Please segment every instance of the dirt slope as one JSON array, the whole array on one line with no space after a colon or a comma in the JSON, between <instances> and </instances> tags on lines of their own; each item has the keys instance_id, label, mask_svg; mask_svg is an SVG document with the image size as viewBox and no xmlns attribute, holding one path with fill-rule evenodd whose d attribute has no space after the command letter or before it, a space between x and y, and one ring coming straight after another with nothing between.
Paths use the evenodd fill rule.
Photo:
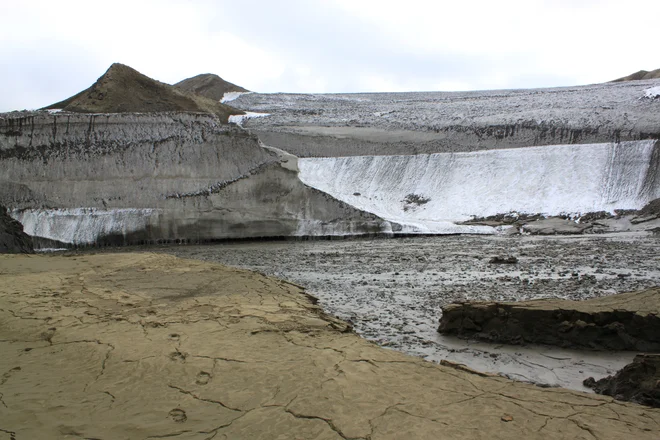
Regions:
<instances>
[{"instance_id":1,"label":"dirt slope","mask_svg":"<svg viewBox=\"0 0 660 440\"><path fill-rule=\"evenodd\" d=\"M655 79L660 78L660 68L652 71L641 70L630 75L611 81L612 82L622 82L627 81L642 80Z\"/></svg>"},{"instance_id":2,"label":"dirt slope","mask_svg":"<svg viewBox=\"0 0 660 440\"><path fill-rule=\"evenodd\" d=\"M174 86L184 91L193 93L218 101L222 99L225 93L230 92L248 92L248 90L244 88L229 82L214 74L201 74L184 80L183 80L175 84Z\"/></svg>"},{"instance_id":3,"label":"dirt slope","mask_svg":"<svg viewBox=\"0 0 660 440\"><path fill-rule=\"evenodd\" d=\"M243 114L243 112L211 99L189 93L172 86L152 79L125 65L114 63L91 87L63 101L50 105L45 109L61 109L67 111L89 113L162 112L176 111L183 112L198 112L216 114L222 122L227 122L230 115L235 114Z\"/></svg>"}]
</instances>

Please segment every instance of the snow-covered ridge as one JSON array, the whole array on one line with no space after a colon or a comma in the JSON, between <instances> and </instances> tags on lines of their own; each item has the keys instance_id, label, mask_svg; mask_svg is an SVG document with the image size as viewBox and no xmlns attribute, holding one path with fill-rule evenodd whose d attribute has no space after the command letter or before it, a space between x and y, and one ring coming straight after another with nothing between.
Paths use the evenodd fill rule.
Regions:
<instances>
[{"instance_id":1,"label":"snow-covered ridge","mask_svg":"<svg viewBox=\"0 0 660 440\"><path fill-rule=\"evenodd\" d=\"M466 220L473 216L488 216L512 211L552 215L575 214L614 209L639 209L649 201L660 196L658 169L653 163L655 140L616 143L550 146L457 153L444 153L403 156L364 156L299 159L300 177L303 182L358 208L375 214L385 219L404 225L404 232L437 233L493 233L493 228L463 226L453 223Z\"/></svg>"}]
</instances>

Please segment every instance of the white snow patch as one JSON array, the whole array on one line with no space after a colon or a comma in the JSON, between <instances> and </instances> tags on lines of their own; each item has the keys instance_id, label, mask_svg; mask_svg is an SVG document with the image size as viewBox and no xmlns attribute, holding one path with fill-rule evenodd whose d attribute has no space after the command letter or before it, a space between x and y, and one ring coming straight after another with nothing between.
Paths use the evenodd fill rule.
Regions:
<instances>
[{"instance_id":1,"label":"white snow patch","mask_svg":"<svg viewBox=\"0 0 660 440\"><path fill-rule=\"evenodd\" d=\"M49 109L46 111L50 114L54 114L59 113L63 111L62 109Z\"/></svg>"},{"instance_id":2,"label":"white snow patch","mask_svg":"<svg viewBox=\"0 0 660 440\"><path fill-rule=\"evenodd\" d=\"M243 115L233 115L229 116L228 122L233 123L237 125L242 126L244 120L251 118L254 118L270 116L270 114L266 113L249 112L245 112L245 114Z\"/></svg>"},{"instance_id":3,"label":"white snow patch","mask_svg":"<svg viewBox=\"0 0 660 440\"><path fill-rule=\"evenodd\" d=\"M660 86L657 86L644 90L644 98L653 99L660 98Z\"/></svg>"},{"instance_id":4,"label":"white snow patch","mask_svg":"<svg viewBox=\"0 0 660 440\"><path fill-rule=\"evenodd\" d=\"M402 233L496 233L494 227L455 225L474 216L488 216L507 212L540 213L548 215L573 214L620 209L639 209L652 199L660 196L660 187L649 192L643 188L656 140L646 140L620 143L546 146L458 153L446 153L400 156L367 156L299 159L300 178L304 183L327 193L353 206L404 226Z\"/></svg>"},{"instance_id":5,"label":"white snow patch","mask_svg":"<svg viewBox=\"0 0 660 440\"><path fill-rule=\"evenodd\" d=\"M226 92L221 99L220 102L223 103L229 102L234 100L238 98L242 95L251 93L253 92Z\"/></svg>"}]
</instances>

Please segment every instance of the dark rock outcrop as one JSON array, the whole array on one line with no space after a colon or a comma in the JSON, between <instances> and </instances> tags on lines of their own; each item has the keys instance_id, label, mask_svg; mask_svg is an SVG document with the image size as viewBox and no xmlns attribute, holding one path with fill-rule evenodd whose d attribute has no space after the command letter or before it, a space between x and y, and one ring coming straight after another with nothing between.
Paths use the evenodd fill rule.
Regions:
<instances>
[{"instance_id":1,"label":"dark rock outcrop","mask_svg":"<svg viewBox=\"0 0 660 440\"><path fill-rule=\"evenodd\" d=\"M59 109L72 112L93 113L162 112L198 112L215 114L226 124L230 115L244 114L243 112L208 98L190 93L170 85L159 82L146 76L126 65L115 63L89 88L63 101L50 105L45 109Z\"/></svg>"},{"instance_id":2,"label":"dark rock outcrop","mask_svg":"<svg viewBox=\"0 0 660 440\"><path fill-rule=\"evenodd\" d=\"M597 381L593 378L589 378L584 381L584 385L592 389L597 393L613 397L618 400L629 401L644 405L660 408L660 354L644 354L636 356L632 363L627 365L613 376L609 376Z\"/></svg>"},{"instance_id":3,"label":"dark rock outcrop","mask_svg":"<svg viewBox=\"0 0 660 440\"><path fill-rule=\"evenodd\" d=\"M636 224L647 222L655 219L660 218L660 197L659 199L655 199L650 202L641 209L637 211L635 217L631 218L631 223Z\"/></svg>"},{"instance_id":4,"label":"dark rock outcrop","mask_svg":"<svg viewBox=\"0 0 660 440\"><path fill-rule=\"evenodd\" d=\"M31 237L24 233L22 224L9 216L5 207L0 204L0 253L32 253L33 251Z\"/></svg>"},{"instance_id":5,"label":"dark rock outcrop","mask_svg":"<svg viewBox=\"0 0 660 440\"><path fill-rule=\"evenodd\" d=\"M653 288L644 291L627 293L582 301L547 299L510 303L488 302L468 302L460 304L451 304L444 307L438 332L468 338L512 344L535 343L591 349L655 351L660 349L660 288Z\"/></svg>"},{"instance_id":6,"label":"dark rock outcrop","mask_svg":"<svg viewBox=\"0 0 660 440\"><path fill-rule=\"evenodd\" d=\"M200 74L200 75L182 80L174 85L176 87L187 92L194 93L216 101L220 101L227 92L248 92L248 90L244 88L229 82L214 74Z\"/></svg>"}]
</instances>

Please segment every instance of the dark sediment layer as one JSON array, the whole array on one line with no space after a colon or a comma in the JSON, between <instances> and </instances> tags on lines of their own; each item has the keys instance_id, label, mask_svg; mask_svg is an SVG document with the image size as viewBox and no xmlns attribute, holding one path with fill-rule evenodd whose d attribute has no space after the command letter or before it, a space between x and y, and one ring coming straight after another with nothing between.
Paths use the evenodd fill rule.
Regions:
<instances>
[{"instance_id":1,"label":"dark sediment layer","mask_svg":"<svg viewBox=\"0 0 660 440\"><path fill-rule=\"evenodd\" d=\"M660 350L660 287L644 290L582 301L546 299L510 303L488 302L468 302L460 304L451 304L442 308L443 312L438 332L468 338L513 344L534 343L589 349L653 351Z\"/></svg>"},{"instance_id":2,"label":"dark sediment layer","mask_svg":"<svg viewBox=\"0 0 660 440\"><path fill-rule=\"evenodd\" d=\"M605 211L589 212L576 217L566 215L558 216L546 216L540 213L534 214L511 212L485 217L474 217L470 220L458 223L464 225L482 225L495 227L502 226L510 226L514 227L507 233L512 234L521 232L533 235L566 235L613 232L620 232L627 229L623 224L616 224L618 220L624 219L632 225L647 224L652 225L645 230L651 230L656 225L649 222L660 218L660 199L654 199L641 209L637 210L615 210L615 215Z\"/></svg>"},{"instance_id":3,"label":"dark sediment layer","mask_svg":"<svg viewBox=\"0 0 660 440\"><path fill-rule=\"evenodd\" d=\"M618 400L629 401L658 408L660 408L660 354L644 354L636 356L633 362L625 367L614 375L601 379L597 381L590 377L584 381L584 385L592 389L596 392L600 394L611 396Z\"/></svg>"}]
</instances>

